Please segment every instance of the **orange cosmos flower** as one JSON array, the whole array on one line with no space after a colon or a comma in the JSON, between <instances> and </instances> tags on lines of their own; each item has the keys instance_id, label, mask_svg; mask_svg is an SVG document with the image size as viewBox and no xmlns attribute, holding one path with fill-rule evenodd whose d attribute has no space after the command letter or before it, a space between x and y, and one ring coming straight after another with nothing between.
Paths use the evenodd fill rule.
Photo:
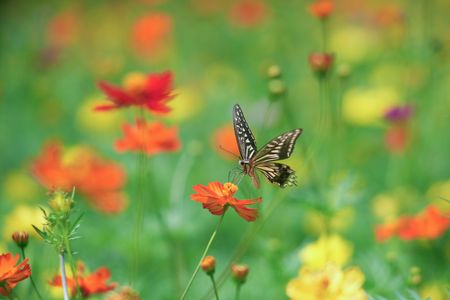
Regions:
<instances>
[{"instance_id":1,"label":"orange cosmos flower","mask_svg":"<svg viewBox=\"0 0 450 300\"><path fill-rule=\"evenodd\" d=\"M318 0L309 6L309 10L312 15L320 19L325 19L333 12L334 6L334 5L332 1L324 0Z\"/></svg>"},{"instance_id":2,"label":"orange cosmos flower","mask_svg":"<svg viewBox=\"0 0 450 300\"><path fill-rule=\"evenodd\" d=\"M259 0L240 0L242 1L237 1L234 5L231 10L231 19L234 24L239 26L248 27L254 26L259 24L263 22L267 15L267 8L264 2Z\"/></svg>"},{"instance_id":3,"label":"orange cosmos flower","mask_svg":"<svg viewBox=\"0 0 450 300\"><path fill-rule=\"evenodd\" d=\"M49 190L60 189L69 192L75 187L77 191L84 196L95 209L105 213L116 213L122 211L126 205L126 200L125 196L121 190L124 186L126 177L124 171L121 166L113 162L106 160L89 148L85 147L80 147L64 153L61 145L56 142L51 142L46 145L40 155L31 163L30 170L39 183Z\"/></svg>"},{"instance_id":4,"label":"orange cosmos flower","mask_svg":"<svg viewBox=\"0 0 450 300\"><path fill-rule=\"evenodd\" d=\"M430 205L422 212L415 216L404 216L393 222L377 226L375 230L376 239L380 242L383 242L393 236L397 236L403 240L428 239L435 239L444 234L450 225L450 218L442 214L437 207Z\"/></svg>"},{"instance_id":5,"label":"orange cosmos flower","mask_svg":"<svg viewBox=\"0 0 450 300\"><path fill-rule=\"evenodd\" d=\"M155 121L153 122L147 122L143 119L136 119L135 124L134 125L128 124L124 124L122 129L124 136L122 139L117 140L115 146L117 151L121 152L130 151L140 151L145 153L151 155L163 152L173 152L179 150L181 146L181 144L178 138L178 129L174 126L170 128L165 126L160 122Z\"/></svg>"},{"instance_id":6,"label":"orange cosmos flower","mask_svg":"<svg viewBox=\"0 0 450 300\"><path fill-rule=\"evenodd\" d=\"M162 53L170 42L172 37L173 25L172 17L170 15L162 13L151 13L143 16L137 20L132 29L131 38L132 36L132 44L137 54L148 57L153 57Z\"/></svg>"},{"instance_id":7,"label":"orange cosmos flower","mask_svg":"<svg viewBox=\"0 0 450 300\"><path fill-rule=\"evenodd\" d=\"M239 151L235 136L233 127L231 123L230 123L215 130L213 137L213 147L218 153L226 158L233 159L233 160L239 157Z\"/></svg>"},{"instance_id":8,"label":"orange cosmos flower","mask_svg":"<svg viewBox=\"0 0 450 300\"><path fill-rule=\"evenodd\" d=\"M102 294L112 290L117 286L117 283L112 283L108 284L107 281L111 278L108 268L104 267L99 268L94 272L90 274L85 274L85 267L82 262L78 262L77 267L77 281L82 293L83 298L85 299L92 295L97 294ZM75 281L73 277L67 277L67 284L70 290L72 295L76 295L76 285ZM57 275L48 283L53 286L60 287L62 286L62 280L61 275Z\"/></svg>"},{"instance_id":9,"label":"orange cosmos flower","mask_svg":"<svg viewBox=\"0 0 450 300\"><path fill-rule=\"evenodd\" d=\"M173 98L172 78L173 76L171 72L167 71L168 72L150 74L138 78L123 88L117 87L103 81L98 84L98 86L108 97L112 104L108 104L96 106L94 110L101 111L105 111L113 109L131 106L137 106L145 108L154 113L161 114L167 114L170 110L166 103Z\"/></svg>"},{"instance_id":10,"label":"orange cosmos flower","mask_svg":"<svg viewBox=\"0 0 450 300\"><path fill-rule=\"evenodd\" d=\"M0 294L4 296L8 296L10 292L17 284L17 283L31 276L31 269L27 258L17 265L20 257L19 253L14 256L10 253L7 253L0 255Z\"/></svg>"},{"instance_id":11,"label":"orange cosmos flower","mask_svg":"<svg viewBox=\"0 0 450 300\"><path fill-rule=\"evenodd\" d=\"M234 193L238 190L237 186L229 182L224 184L217 182L210 182L207 186L201 185L197 185L193 187L194 190L197 194L190 195L192 200L202 203L204 208L208 209L214 215L223 215L229 206L233 207L238 214L247 221L255 221L258 215L257 209L249 208L246 206L261 202L261 198L246 200L239 200L233 197Z\"/></svg>"}]
</instances>

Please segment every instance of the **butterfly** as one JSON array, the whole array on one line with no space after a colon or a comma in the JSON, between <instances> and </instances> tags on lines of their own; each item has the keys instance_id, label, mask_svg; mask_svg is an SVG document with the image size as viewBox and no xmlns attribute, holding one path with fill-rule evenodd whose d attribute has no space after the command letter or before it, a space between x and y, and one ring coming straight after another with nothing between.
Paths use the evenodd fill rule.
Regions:
<instances>
[{"instance_id":1,"label":"butterfly","mask_svg":"<svg viewBox=\"0 0 450 300\"><path fill-rule=\"evenodd\" d=\"M242 168L243 173L250 176L255 187L259 189L260 183L256 170L260 171L271 183L276 184L283 188L289 186L296 185L296 180L295 171L285 164L275 162L288 158L292 153L297 139L303 130L298 128L284 133L276 137L270 141L259 150L257 148L255 138L246 121L241 107L236 103L233 108L233 122L235 135L240 154L240 158L239 163Z\"/></svg>"}]
</instances>

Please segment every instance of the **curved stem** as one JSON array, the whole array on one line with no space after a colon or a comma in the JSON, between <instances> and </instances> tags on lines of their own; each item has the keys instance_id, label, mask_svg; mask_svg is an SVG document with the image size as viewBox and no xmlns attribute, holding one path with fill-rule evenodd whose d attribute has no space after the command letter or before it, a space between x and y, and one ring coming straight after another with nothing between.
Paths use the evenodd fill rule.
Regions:
<instances>
[{"instance_id":1,"label":"curved stem","mask_svg":"<svg viewBox=\"0 0 450 300\"><path fill-rule=\"evenodd\" d=\"M64 254L60 252L59 256L60 260L60 264L61 278L63 290L64 298L64 300L69 300L69 294L67 284L67 282L65 268Z\"/></svg>"},{"instance_id":2,"label":"curved stem","mask_svg":"<svg viewBox=\"0 0 450 300\"><path fill-rule=\"evenodd\" d=\"M209 249L213 241L214 240L218 230L220 227L224 218L226 211L225 211L220 218L218 223L208 242L208 243L198 263L196 268L193 273L180 299L181 300L185 299L186 296L192 284L194 279L200 268L201 263L206 256Z\"/></svg>"},{"instance_id":3,"label":"curved stem","mask_svg":"<svg viewBox=\"0 0 450 300\"><path fill-rule=\"evenodd\" d=\"M211 274L210 277L212 282L215 295L216 299L217 300L219 300L218 292L215 280L213 274Z\"/></svg>"},{"instance_id":4,"label":"curved stem","mask_svg":"<svg viewBox=\"0 0 450 300\"><path fill-rule=\"evenodd\" d=\"M29 277L33 288L37 295L40 300L43 300L42 296L41 296L37 287L34 281L32 276L30 274L30 277ZM20 247L22 256L22 259L25 260L26 258L25 251L24 247Z\"/></svg>"}]
</instances>

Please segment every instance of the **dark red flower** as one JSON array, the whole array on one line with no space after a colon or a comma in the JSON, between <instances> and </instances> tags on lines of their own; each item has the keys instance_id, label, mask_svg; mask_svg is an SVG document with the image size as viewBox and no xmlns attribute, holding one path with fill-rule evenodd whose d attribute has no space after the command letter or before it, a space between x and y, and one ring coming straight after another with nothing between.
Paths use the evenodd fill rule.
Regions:
<instances>
[{"instance_id":1,"label":"dark red flower","mask_svg":"<svg viewBox=\"0 0 450 300\"><path fill-rule=\"evenodd\" d=\"M102 111L131 106L136 106L148 109L151 112L159 114L167 114L171 110L166 103L174 97L172 85L172 73L168 71L166 72L149 74L144 77L139 77L128 86L124 88L117 87L105 82L100 82L98 85L101 90L107 95L112 104L106 104L95 107L95 110Z\"/></svg>"},{"instance_id":2,"label":"dark red flower","mask_svg":"<svg viewBox=\"0 0 450 300\"><path fill-rule=\"evenodd\" d=\"M246 206L261 202L261 198L246 200L239 200L233 197L234 193L238 190L237 186L231 183L227 183L223 184L219 182L210 182L207 186L201 185L197 185L193 187L194 190L197 194L190 195L192 200L202 203L204 208L208 209L213 215L222 215L226 210L226 208L230 206L234 208L237 213L243 218L248 221L255 221L258 215L257 209L249 208Z\"/></svg>"}]
</instances>

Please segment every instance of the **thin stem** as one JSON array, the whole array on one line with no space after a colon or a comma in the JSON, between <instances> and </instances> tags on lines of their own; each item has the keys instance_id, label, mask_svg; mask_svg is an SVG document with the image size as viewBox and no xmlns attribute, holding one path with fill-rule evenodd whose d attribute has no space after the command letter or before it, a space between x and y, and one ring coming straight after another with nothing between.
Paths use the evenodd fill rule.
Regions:
<instances>
[{"instance_id":1,"label":"thin stem","mask_svg":"<svg viewBox=\"0 0 450 300\"><path fill-rule=\"evenodd\" d=\"M194 279L200 268L201 263L206 256L209 249L213 241L214 240L218 230L220 227L224 218L226 211L225 211L220 218L218 223L208 242L208 243L198 263L196 268L193 273L180 299L181 300L185 299L186 296L192 284Z\"/></svg>"},{"instance_id":2,"label":"thin stem","mask_svg":"<svg viewBox=\"0 0 450 300\"><path fill-rule=\"evenodd\" d=\"M60 260L60 264L61 278L63 288L64 300L69 300L69 294L67 284L67 282L65 268L64 254L60 252L59 256Z\"/></svg>"},{"instance_id":3,"label":"thin stem","mask_svg":"<svg viewBox=\"0 0 450 300\"><path fill-rule=\"evenodd\" d=\"M212 282L215 295L216 299L217 300L219 300L218 292L215 280L213 274L211 274L210 277Z\"/></svg>"},{"instance_id":4,"label":"thin stem","mask_svg":"<svg viewBox=\"0 0 450 300\"><path fill-rule=\"evenodd\" d=\"M41 296L37 287L34 281L32 276L30 274L30 277L29 277L33 288L37 295L40 300L43 300L42 296ZM24 247L20 247L22 256L22 259L25 260L26 258L25 251Z\"/></svg>"},{"instance_id":5,"label":"thin stem","mask_svg":"<svg viewBox=\"0 0 450 300\"><path fill-rule=\"evenodd\" d=\"M65 248L67 253L69 257L69 262L72 273L73 278L74 278L76 290L76 298L81 298L81 291L80 287L78 283L77 276L77 271L75 267L75 262L73 257L71 248L68 237L66 236L64 240Z\"/></svg>"},{"instance_id":6,"label":"thin stem","mask_svg":"<svg viewBox=\"0 0 450 300\"><path fill-rule=\"evenodd\" d=\"M235 300L239 300L240 296L240 292L241 286L243 284L237 283L236 286Z\"/></svg>"},{"instance_id":7,"label":"thin stem","mask_svg":"<svg viewBox=\"0 0 450 300\"><path fill-rule=\"evenodd\" d=\"M322 44L322 52L326 52L328 47L327 42L328 33L327 26L327 19L323 19L320 21L320 25Z\"/></svg>"}]
</instances>

